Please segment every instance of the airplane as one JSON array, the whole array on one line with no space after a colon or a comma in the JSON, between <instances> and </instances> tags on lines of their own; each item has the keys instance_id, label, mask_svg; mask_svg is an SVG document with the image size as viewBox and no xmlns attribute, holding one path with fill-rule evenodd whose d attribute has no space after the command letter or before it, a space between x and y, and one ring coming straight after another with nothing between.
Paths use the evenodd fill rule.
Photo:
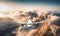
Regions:
<instances>
[{"instance_id":1,"label":"airplane","mask_svg":"<svg viewBox=\"0 0 60 36\"><path fill-rule=\"evenodd\" d=\"M37 26L43 22L32 22L31 18L30 20L29 18L28 22L20 22L20 25L24 27L31 27L35 25Z\"/></svg>"}]
</instances>

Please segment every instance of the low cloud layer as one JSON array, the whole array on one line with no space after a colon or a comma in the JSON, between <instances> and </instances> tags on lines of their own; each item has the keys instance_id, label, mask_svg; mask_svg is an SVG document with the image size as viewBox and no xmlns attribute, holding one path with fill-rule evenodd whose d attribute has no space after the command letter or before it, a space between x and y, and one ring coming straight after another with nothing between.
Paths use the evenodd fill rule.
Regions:
<instances>
[{"instance_id":1,"label":"low cloud layer","mask_svg":"<svg viewBox=\"0 0 60 36\"><path fill-rule=\"evenodd\" d=\"M47 11L47 12L36 11L35 9L34 11L28 11L28 12L25 12L25 11L14 12L14 13L11 12L11 13L8 13L12 15L11 17L9 16L9 17L0 17L0 31L4 33L0 34L1 36L3 36L2 34L4 34L4 36L8 36L9 35L10 36L10 35L13 35L14 32L15 32L15 34L18 33L18 35L17 36L19 35L20 36L19 34L21 34L20 31L19 31L20 29L19 28L20 28L20 24L22 24L20 22L23 22L23 23L26 22L26 24L30 17L31 17L32 20L32 22L43 22L43 23L37 23L40 24L40 26L37 25L34 25L33 29L32 27L30 28L27 27L27 31L26 32L24 32L26 35L28 34L26 34L27 31L29 31L29 36L33 34L30 34L30 32L33 33L33 32L36 33L37 36L37 33L36 32L38 32L37 30L39 29L42 29L42 27L46 27L47 26L47 28L44 29L48 30L49 27L48 26L49 26L49 23L48 22L50 22L52 24L50 28L53 28L54 27L54 28L58 28L56 26L58 26L59 27L60 26L60 13L58 11ZM23 25L21 29L23 29ZM46 25L43 25L43 24L46 24ZM53 26L53 25L56 25L56 26ZM15 28L15 29L12 29L12 28ZM9 30L8 33L7 30ZM51 29L52 31L54 30ZM17 32L14 31L16 30ZM13 17L12 19L11 17ZM9 32L11 30L11 32ZM5 34L4 32L6 32ZM45 33L46 36L46 33ZM29 17L29 16L31 16ZM19 31L19 33L18 32ZM46 31L46 32L48 32ZM57 15L56 15L57 14ZM25 29L25 28L24 29ZM11 30L12 29L12 30ZM16 30L17 29L17 30ZM28 29L29 29L29 30ZM31 30L30 30L31 29ZM40 31L40 30L39 30ZM42 31L42 30L41 30ZM33 31L33 32L32 32ZM34 31L35 31L35 32ZM22 32L23 33L23 32ZM60 32L59 32L60 33Z\"/></svg>"}]
</instances>

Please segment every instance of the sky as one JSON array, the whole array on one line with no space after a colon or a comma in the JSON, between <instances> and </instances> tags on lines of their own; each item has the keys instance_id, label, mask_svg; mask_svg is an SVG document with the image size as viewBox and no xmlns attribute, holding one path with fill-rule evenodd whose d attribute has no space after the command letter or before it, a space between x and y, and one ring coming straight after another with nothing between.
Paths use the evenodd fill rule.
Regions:
<instances>
[{"instance_id":1,"label":"sky","mask_svg":"<svg viewBox=\"0 0 60 36\"><path fill-rule=\"evenodd\" d=\"M36 4L39 3L37 4L43 3L50 4L48 3L52 4L60 5L59 2L60 4L60 1L58 0L9 0L7 1L13 2L24 3L29 3L27 4L31 3L32 5L32 3Z\"/></svg>"},{"instance_id":2,"label":"sky","mask_svg":"<svg viewBox=\"0 0 60 36\"><path fill-rule=\"evenodd\" d=\"M11 10L15 11L24 10L22 11L33 10L44 9L44 10L47 9L52 9L59 8L60 6L56 1L54 2L49 1L51 2L48 1L20 1L12 0L14 1L9 0L11 1L0 1L0 11L2 12L3 11L7 11L5 10L9 11L13 11Z\"/></svg>"},{"instance_id":3,"label":"sky","mask_svg":"<svg viewBox=\"0 0 60 36\"><path fill-rule=\"evenodd\" d=\"M10 13L10 12L19 12L19 11L24 11L25 12L36 10L38 11L44 12L48 10L48 11L52 11L52 10L60 10L60 5L59 5L59 1L50 1L50 0L47 1L42 1L42 0L39 1L37 0L37 1L36 0L34 1L34 0L26 0L26 1L22 1L22 0L19 1L19 0L3 0L3 1L0 0L0 17L2 17L3 16L4 17L4 14L6 15L6 13L8 13L8 12ZM4 14L3 13L4 13Z\"/></svg>"}]
</instances>

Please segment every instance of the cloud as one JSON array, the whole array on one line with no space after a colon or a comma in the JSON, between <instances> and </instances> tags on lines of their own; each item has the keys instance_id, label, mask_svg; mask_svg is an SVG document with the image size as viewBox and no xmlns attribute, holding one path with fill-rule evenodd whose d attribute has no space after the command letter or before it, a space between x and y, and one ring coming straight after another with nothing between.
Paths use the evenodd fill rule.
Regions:
<instances>
[{"instance_id":1,"label":"cloud","mask_svg":"<svg viewBox=\"0 0 60 36\"><path fill-rule=\"evenodd\" d=\"M0 20L0 30L2 31L6 29L7 29L18 26L18 23L14 21L13 20L13 19L6 17L8 18L3 18L5 17L1 18L0 17L1 22Z\"/></svg>"}]
</instances>

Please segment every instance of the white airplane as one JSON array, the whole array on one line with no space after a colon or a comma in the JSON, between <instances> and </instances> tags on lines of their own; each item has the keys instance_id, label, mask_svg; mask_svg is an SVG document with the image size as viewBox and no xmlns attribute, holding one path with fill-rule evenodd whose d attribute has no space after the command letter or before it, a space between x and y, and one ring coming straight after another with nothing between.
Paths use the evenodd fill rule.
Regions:
<instances>
[{"instance_id":1,"label":"white airplane","mask_svg":"<svg viewBox=\"0 0 60 36\"><path fill-rule=\"evenodd\" d=\"M20 24L24 27L35 27L33 26L38 25L43 22L32 22L31 18L30 20L29 18L28 22L21 22Z\"/></svg>"}]
</instances>

